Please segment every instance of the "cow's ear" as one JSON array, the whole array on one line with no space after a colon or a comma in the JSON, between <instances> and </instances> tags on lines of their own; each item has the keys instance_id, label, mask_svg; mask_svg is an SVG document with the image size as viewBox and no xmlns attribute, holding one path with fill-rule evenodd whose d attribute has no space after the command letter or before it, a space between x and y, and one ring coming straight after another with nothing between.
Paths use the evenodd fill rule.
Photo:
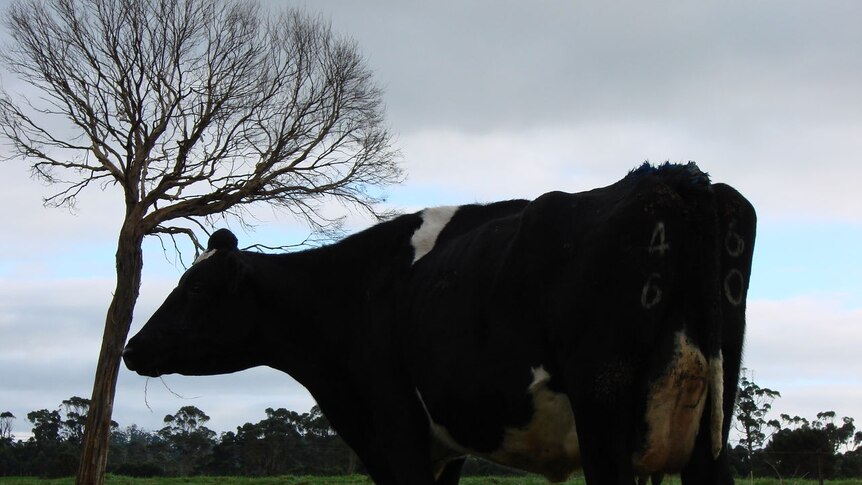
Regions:
<instances>
[{"instance_id":1,"label":"cow's ear","mask_svg":"<svg viewBox=\"0 0 862 485\"><path fill-rule=\"evenodd\" d=\"M216 250L238 250L238 239L229 229L219 229L210 236L207 246L207 251Z\"/></svg>"}]
</instances>

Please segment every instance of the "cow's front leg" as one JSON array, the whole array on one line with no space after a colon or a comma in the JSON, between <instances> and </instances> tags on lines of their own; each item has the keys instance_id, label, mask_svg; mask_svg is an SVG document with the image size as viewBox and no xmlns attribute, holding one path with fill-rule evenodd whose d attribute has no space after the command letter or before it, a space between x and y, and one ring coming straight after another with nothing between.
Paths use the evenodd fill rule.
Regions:
<instances>
[{"instance_id":1,"label":"cow's front leg","mask_svg":"<svg viewBox=\"0 0 862 485\"><path fill-rule=\"evenodd\" d=\"M386 473L386 482L373 477L377 484L418 485L435 485L432 459L428 417L414 387L406 373L403 365L398 365L385 349L376 348L376 352L364 355L365 371L354 375L356 386L360 391L360 398L369 413L361 417L373 433L373 445L377 453L382 459L381 467ZM363 349L370 352L375 347L369 346Z\"/></svg>"},{"instance_id":2,"label":"cow's front leg","mask_svg":"<svg viewBox=\"0 0 862 485\"><path fill-rule=\"evenodd\" d=\"M351 382L342 378L333 377L327 381L330 385L319 388L310 389L322 411L333 428L355 453L374 482L379 485L400 483L389 468L388 461L385 451L380 445L370 419L372 411L366 404Z\"/></svg>"},{"instance_id":3,"label":"cow's front leg","mask_svg":"<svg viewBox=\"0 0 862 485\"><path fill-rule=\"evenodd\" d=\"M386 469L394 479L394 483L401 485L434 485L435 481L431 459L430 440L427 418L414 392L388 390L374 406L372 413L372 422L377 446L381 449L386 461ZM456 484L457 481L441 482Z\"/></svg>"}]
</instances>

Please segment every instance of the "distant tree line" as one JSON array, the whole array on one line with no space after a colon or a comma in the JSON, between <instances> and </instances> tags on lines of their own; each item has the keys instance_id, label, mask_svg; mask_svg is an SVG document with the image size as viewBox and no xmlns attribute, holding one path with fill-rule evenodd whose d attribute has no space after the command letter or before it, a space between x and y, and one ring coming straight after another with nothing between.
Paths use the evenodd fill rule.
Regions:
<instances>
[{"instance_id":1,"label":"distant tree line","mask_svg":"<svg viewBox=\"0 0 862 485\"><path fill-rule=\"evenodd\" d=\"M247 423L221 435L206 427L209 417L195 406L183 406L174 414L165 416L161 430L149 431L133 425L123 428L112 422L108 471L120 475L139 476L237 475L260 476L302 474L336 475L363 472L362 464L335 432L317 405L305 414L283 409L265 409L266 418L256 423ZM734 423L738 438L730 449L731 463L739 476L833 478L862 476L862 431L856 431L854 419L849 417L838 418L833 411L820 412L813 420L781 413L778 419L769 419L773 401L780 396L780 392L758 386L746 373L741 379ZM25 441L15 439L11 432L15 416L8 411L0 413L0 476L71 476L77 470L89 403L87 399L72 396L54 410L41 409L26 414L32 425L32 437ZM481 460L469 459L464 470L467 475L508 475L520 473Z\"/></svg>"},{"instance_id":2,"label":"distant tree line","mask_svg":"<svg viewBox=\"0 0 862 485\"><path fill-rule=\"evenodd\" d=\"M824 479L862 476L862 431L856 431L853 417L844 417L839 420L834 410L819 412L814 420L780 413L779 419L769 419L773 401L781 396L778 391L758 386L744 369L740 382L734 422L735 429L740 437L736 446L730 449L730 460L739 476Z\"/></svg>"},{"instance_id":3,"label":"distant tree line","mask_svg":"<svg viewBox=\"0 0 862 485\"><path fill-rule=\"evenodd\" d=\"M130 476L183 476L200 474L215 475L252 475L321 474L332 475L361 472L361 464L346 444L337 436L317 406L302 414L284 409L266 409L266 418L256 423L247 423L219 436L205 425L211 419L196 406L183 406L175 414L164 416L164 427L156 431L144 430L135 425L122 428L112 422L108 472ZM31 438L25 441L12 439L11 424L16 417L8 411L0 415L0 476L36 476L53 477L74 475L77 469L89 400L73 396L55 410L44 409L28 413L27 418L33 425Z\"/></svg>"}]
</instances>

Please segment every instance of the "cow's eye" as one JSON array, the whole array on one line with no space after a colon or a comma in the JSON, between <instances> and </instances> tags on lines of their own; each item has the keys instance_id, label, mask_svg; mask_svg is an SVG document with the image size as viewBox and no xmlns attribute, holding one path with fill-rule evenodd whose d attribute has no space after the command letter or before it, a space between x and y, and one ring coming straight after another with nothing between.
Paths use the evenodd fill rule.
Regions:
<instances>
[{"instance_id":1,"label":"cow's eye","mask_svg":"<svg viewBox=\"0 0 862 485\"><path fill-rule=\"evenodd\" d=\"M189 288L189 292L194 295L197 295L203 292L203 285L200 283L192 283Z\"/></svg>"}]
</instances>

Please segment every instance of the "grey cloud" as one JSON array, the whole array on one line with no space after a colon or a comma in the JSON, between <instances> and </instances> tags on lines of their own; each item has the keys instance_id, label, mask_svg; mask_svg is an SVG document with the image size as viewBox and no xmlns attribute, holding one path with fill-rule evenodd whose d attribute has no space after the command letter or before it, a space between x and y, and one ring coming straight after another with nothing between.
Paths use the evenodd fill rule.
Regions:
<instances>
[{"instance_id":1,"label":"grey cloud","mask_svg":"<svg viewBox=\"0 0 862 485\"><path fill-rule=\"evenodd\" d=\"M436 2L421 6L383 2L331 2L314 5L331 17L338 29L356 38L367 53L385 89L394 124L402 131L446 126L479 131L598 120L677 119L681 121L710 119L709 112L735 104L739 115L770 117L760 109L769 108L785 116L801 105L809 116L822 110L824 116L859 116L841 108L841 100L820 92L822 105L812 106L807 101L828 85L830 91L853 97L857 80L862 74L862 60L854 53L862 38L858 27L862 6L845 2L767 2L731 4L724 2L670 2L659 5L639 2Z\"/></svg>"}]
</instances>

